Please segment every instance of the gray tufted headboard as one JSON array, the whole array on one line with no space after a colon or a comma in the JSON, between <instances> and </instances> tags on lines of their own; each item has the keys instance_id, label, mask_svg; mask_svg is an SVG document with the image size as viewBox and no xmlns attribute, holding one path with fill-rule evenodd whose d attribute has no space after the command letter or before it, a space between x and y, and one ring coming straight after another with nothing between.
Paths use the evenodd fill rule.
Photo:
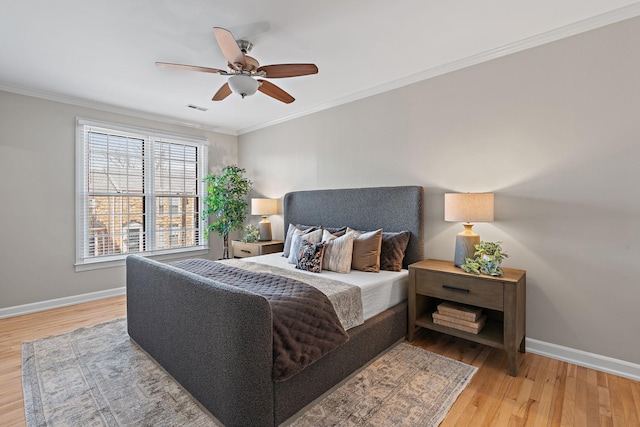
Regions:
<instances>
[{"instance_id":1,"label":"gray tufted headboard","mask_svg":"<svg viewBox=\"0 0 640 427\"><path fill-rule=\"evenodd\" d=\"M410 264L424 259L423 200L423 186L400 186L398 187L386 187L297 191L285 194L283 203L285 233L289 224L320 225L328 227L337 227L348 226L355 229L369 231L381 228L385 231L396 232L407 230L411 232L411 237L407 248L403 265L405 269Z\"/></svg>"}]
</instances>

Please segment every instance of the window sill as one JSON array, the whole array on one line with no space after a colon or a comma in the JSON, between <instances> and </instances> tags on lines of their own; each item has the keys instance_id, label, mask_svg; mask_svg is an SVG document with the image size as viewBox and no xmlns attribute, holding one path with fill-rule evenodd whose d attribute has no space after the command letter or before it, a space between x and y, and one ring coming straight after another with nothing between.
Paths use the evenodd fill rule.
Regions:
<instances>
[{"instance_id":1,"label":"window sill","mask_svg":"<svg viewBox=\"0 0 640 427\"><path fill-rule=\"evenodd\" d=\"M167 251L162 251L151 253L136 253L135 255L146 257L158 261L164 261L202 255L206 255L210 252L208 247L200 247L196 248ZM75 263L75 271L78 272L94 270L108 268L125 266L126 262L126 257L132 254L125 254L112 257L88 260L80 263Z\"/></svg>"}]
</instances>

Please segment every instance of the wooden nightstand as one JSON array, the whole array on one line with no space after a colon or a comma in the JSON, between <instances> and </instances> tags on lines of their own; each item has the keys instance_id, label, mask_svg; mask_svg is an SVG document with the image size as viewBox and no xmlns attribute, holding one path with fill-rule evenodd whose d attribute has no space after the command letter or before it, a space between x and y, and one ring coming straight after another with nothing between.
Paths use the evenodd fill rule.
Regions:
<instances>
[{"instance_id":1,"label":"wooden nightstand","mask_svg":"<svg viewBox=\"0 0 640 427\"><path fill-rule=\"evenodd\" d=\"M233 240L232 245L231 258L241 258L269 254L283 251L284 242L279 240L261 241L249 243Z\"/></svg>"},{"instance_id":2,"label":"wooden nightstand","mask_svg":"<svg viewBox=\"0 0 640 427\"><path fill-rule=\"evenodd\" d=\"M526 271L504 268L504 275L500 277L470 274L454 266L453 262L428 259L409 265L409 304L408 341L412 340L417 326L445 333L494 347L503 349L507 352L510 375L517 376L517 351L525 352ZM477 334L467 332L433 323L432 315L438 304L445 301L449 301L483 308L487 318L484 328Z\"/></svg>"}]
</instances>

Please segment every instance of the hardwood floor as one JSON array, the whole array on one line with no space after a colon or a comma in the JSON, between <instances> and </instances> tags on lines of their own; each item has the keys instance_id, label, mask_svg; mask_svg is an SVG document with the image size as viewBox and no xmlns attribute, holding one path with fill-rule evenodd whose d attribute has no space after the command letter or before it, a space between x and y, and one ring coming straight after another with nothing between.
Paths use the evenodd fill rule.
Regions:
<instances>
[{"instance_id":1,"label":"hardwood floor","mask_svg":"<svg viewBox=\"0 0 640 427\"><path fill-rule=\"evenodd\" d=\"M471 382L457 400L441 426L601 426L640 426L640 382L635 381L531 354L519 355L519 376L515 378L506 374L507 365L506 354L502 351L435 332L421 330L416 336L413 343L431 351L479 367L478 371ZM0 319L0 427L25 426L21 378L21 343L118 318L126 315L125 297L121 296L48 311L4 319Z\"/></svg>"}]
</instances>

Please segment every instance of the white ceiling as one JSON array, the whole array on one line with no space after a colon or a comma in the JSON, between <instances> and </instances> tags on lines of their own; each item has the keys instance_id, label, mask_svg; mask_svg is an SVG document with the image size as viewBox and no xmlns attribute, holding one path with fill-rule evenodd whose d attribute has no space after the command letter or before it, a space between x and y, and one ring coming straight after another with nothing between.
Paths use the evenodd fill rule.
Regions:
<instances>
[{"instance_id":1,"label":"white ceiling","mask_svg":"<svg viewBox=\"0 0 640 427\"><path fill-rule=\"evenodd\" d=\"M466 0L324 0L320 1L246 0L0 0L0 89L55 100L202 127L211 130L238 134L407 84L458 68L631 17L640 15L640 2L625 0L494 0L488 1ZM214 26L226 27L238 38L246 38L254 43L252 55L263 65L282 63L316 63L319 69L318 75L270 80L297 98L294 103L286 105L260 93L243 99L234 94L219 103L210 99L226 80L226 76L155 67L156 60L225 69L226 62L217 45L212 30ZM186 108L188 104L209 108L206 112Z\"/></svg>"}]
</instances>

